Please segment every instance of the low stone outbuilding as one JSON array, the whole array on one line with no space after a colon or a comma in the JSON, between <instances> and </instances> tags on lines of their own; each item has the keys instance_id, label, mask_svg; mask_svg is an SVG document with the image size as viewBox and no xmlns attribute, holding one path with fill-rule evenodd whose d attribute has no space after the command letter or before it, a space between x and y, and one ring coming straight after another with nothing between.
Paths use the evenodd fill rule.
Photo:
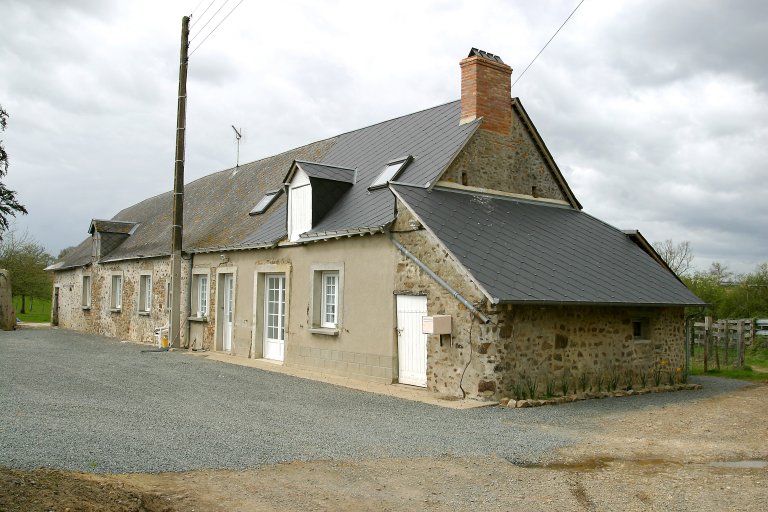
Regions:
<instances>
[{"instance_id":1,"label":"low stone outbuilding","mask_svg":"<svg viewBox=\"0 0 768 512\"><path fill-rule=\"evenodd\" d=\"M500 397L522 379L549 382L572 375L641 371L661 365L671 369L683 365L683 307L702 304L669 269L637 231L622 232L584 213L520 101L510 95L511 69L497 56L474 49L461 63L461 100L393 119L208 176L185 186L182 346L273 360L285 365L385 383L400 382L451 395L477 398ZM86 240L66 258L50 267L55 273L54 301L59 306L54 322L64 327L150 343L154 329L169 324L170 192L128 207L109 220L93 220Z\"/></svg>"}]
</instances>

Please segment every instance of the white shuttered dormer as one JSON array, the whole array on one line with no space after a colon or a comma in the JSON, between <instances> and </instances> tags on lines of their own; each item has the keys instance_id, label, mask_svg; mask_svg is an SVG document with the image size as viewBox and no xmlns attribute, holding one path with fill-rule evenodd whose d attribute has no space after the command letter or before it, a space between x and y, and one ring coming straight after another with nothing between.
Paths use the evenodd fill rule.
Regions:
<instances>
[{"instance_id":1,"label":"white shuttered dormer","mask_svg":"<svg viewBox=\"0 0 768 512\"><path fill-rule=\"evenodd\" d=\"M312 187L308 174L298 167L289 185L288 204L288 232L289 240L293 242L299 241L300 235L311 230L312 226Z\"/></svg>"}]
</instances>

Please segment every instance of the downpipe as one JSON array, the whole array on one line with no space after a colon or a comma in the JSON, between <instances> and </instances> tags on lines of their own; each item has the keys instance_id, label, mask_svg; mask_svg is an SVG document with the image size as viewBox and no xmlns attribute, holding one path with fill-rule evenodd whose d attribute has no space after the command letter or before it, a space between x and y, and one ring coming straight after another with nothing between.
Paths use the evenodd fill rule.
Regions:
<instances>
[{"instance_id":1,"label":"downpipe","mask_svg":"<svg viewBox=\"0 0 768 512\"><path fill-rule=\"evenodd\" d=\"M389 237L394 246L399 250L409 259L413 262L423 271L431 277L461 303L466 307L485 324L489 323L490 319L472 304L440 277L399 242L389 232Z\"/></svg>"}]
</instances>

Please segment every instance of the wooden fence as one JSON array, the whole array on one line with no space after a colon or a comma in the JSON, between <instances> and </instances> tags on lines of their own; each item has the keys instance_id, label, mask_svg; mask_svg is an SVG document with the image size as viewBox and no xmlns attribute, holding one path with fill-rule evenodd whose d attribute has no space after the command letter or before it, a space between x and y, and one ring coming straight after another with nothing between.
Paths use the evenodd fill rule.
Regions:
<instances>
[{"instance_id":1,"label":"wooden fence","mask_svg":"<svg viewBox=\"0 0 768 512\"><path fill-rule=\"evenodd\" d=\"M720 348L724 351L725 365L729 366L729 355L731 348L736 350L735 360L732 364L738 368L744 368L744 354L745 348L756 343L767 343L764 337L768 336L768 319L722 319L714 322L712 317L705 317L705 322L694 322L693 335L693 344L703 347L704 354L703 359L705 372L709 369L710 358L714 355L716 368L720 370Z\"/></svg>"}]
</instances>

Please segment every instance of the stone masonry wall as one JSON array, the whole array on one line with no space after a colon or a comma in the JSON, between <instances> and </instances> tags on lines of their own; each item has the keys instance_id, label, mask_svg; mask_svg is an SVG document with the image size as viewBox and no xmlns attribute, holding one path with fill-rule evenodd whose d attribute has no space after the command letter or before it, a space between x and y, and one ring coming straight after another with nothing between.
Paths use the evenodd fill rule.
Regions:
<instances>
[{"instance_id":1,"label":"stone masonry wall","mask_svg":"<svg viewBox=\"0 0 768 512\"><path fill-rule=\"evenodd\" d=\"M452 319L452 337L427 336L427 388L431 391L451 396L463 397L462 386L468 397L477 397L476 383L485 379L487 365L476 357L470 357L479 347L494 340L494 326L481 324L465 306L403 254L398 252L394 285L395 293L427 295L427 311L429 315L450 315ZM405 207L398 201L398 216L391 229L395 238L420 260L447 282L466 299L477 307L485 302L485 297L448 253L438 245L433 236L423 229L413 230L408 223L413 218Z\"/></svg>"},{"instance_id":2,"label":"stone masonry wall","mask_svg":"<svg viewBox=\"0 0 768 512\"><path fill-rule=\"evenodd\" d=\"M95 264L88 267L56 272L54 282L59 289L59 327L144 343L153 343L153 329L168 324L169 312L166 306L166 284L169 279L170 267L169 258L154 258L103 264ZM152 273L152 304L149 314L139 314L138 309L139 279L143 271ZM122 307L119 312L110 311L112 272L122 272L123 282ZM86 309L82 305L83 274L91 275L91 307ZM182 311L186 311L188 299L185 292L187 285L188 261L182 261ZM186 329L182 328L182 344L184 344Z\"/></svg>"},{"instance_id":3,"label":"stone masonry wall","mask_svg":"<svg viewBox=\"0 0 768 512\"><path fill-rule=\"evenodd\" d=\"M535 186L537 197L566 200L553 176L549 166L517 113L513 109L511 135L506 135L479 129L461 152L439 179L462 185L527 195L531 195ZM466 173L466 182L462 182L462 173Z\"/></svg>"},{"instance_id":4,"label":"stone masonry wall","mask_svg":"<svg viewBox=\"0 0 768 512\"><path fill-rule=\"evenodd\" d=\"M665 374L684 368L684 310L680 307L652 308L608 306L540 306L504 305L490 308L481 292L427 231L410 228L411 215L399 202L398 217L392 228L393 235L417 257L490 318L490 322L485 325L445 289L402 254L398 258L395 279L395 293L426 294L428 315L443 314L452 315L452 340L429 335L427 351L427 386L429 390L449 395L481 399L498 399L509 394L517 379L537 379L540 392L544 392L546 380L559 381L565 375L573 384L584 373L591 381L600 376L606 379L612 374L620 375L623 383L629 370L639 383L641 371L649 374L656 365ZM646 319L650 335L647 340L633 340L632 319Z\"/></svg>"},{"instance_id":5,"label":"stone masonry wall","mask_svg":"<svg viewBox=\"0 0 768 512\"><path fill-rule=\"evenodd\" d=\"M544 392L547 380L559 383L564 378L569 378L573 390L580 378L586 378L591 387L598 378L604 382L617 375L623 384L629 374L638 385L643 372L650 382L653 368L657 367L666 375L672 371L676 376L684 367L684 310L680 307L657 308L592 306L530 306L510 305L500 307L495 317L498 327L496 340L480 350L487 373L486 383L479 383L479 393L497 398L506 393L507 397L517 381L537 381L540 392ZM649 339L635 340L632 334L632 319L645 318L649 327Z\"/></svg>"}]
</instances>

